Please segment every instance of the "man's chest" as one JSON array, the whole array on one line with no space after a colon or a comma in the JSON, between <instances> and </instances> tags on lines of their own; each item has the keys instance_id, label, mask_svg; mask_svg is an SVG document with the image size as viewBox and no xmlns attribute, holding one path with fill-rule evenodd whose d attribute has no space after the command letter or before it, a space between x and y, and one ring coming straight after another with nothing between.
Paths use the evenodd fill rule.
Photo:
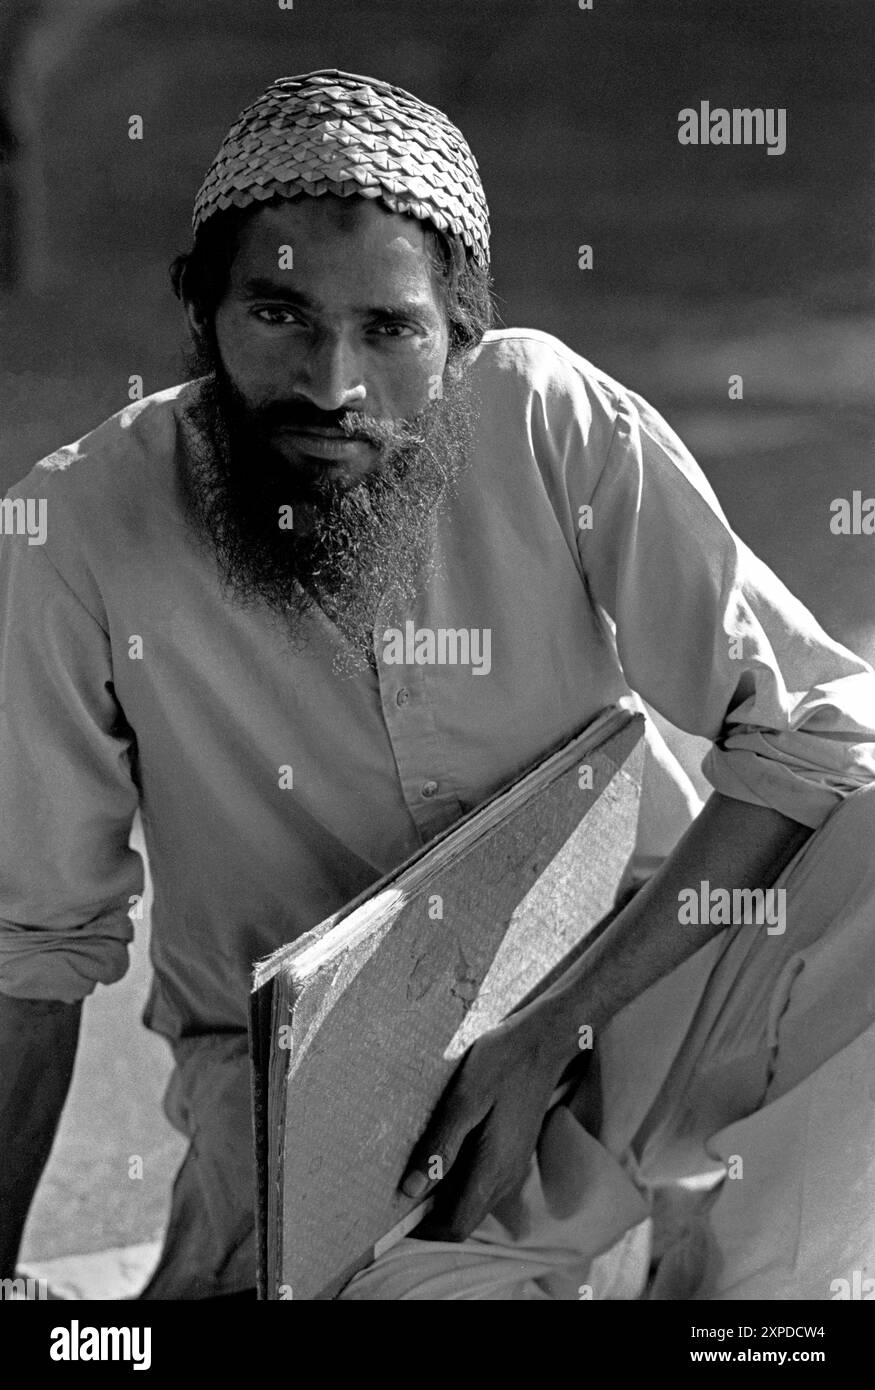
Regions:
<instances>
[{"instance_id":1,"label":"man's chest","mask_svg":"<svg viewBox=\"0 0 875 1390\"><path fill-rule=\"evenodd\" d=\"M110 614L116 691L136 739L143 797L156 803L178 794L180 778L205 795L252 801L260 794L285 817L311 817L360 853L380 860L391 853L384 835L423 841L450 824L587 721L625 689L606 627L592 605L573 553L548 517L529 507L524 525L512 508L469 496L439 530L429 571L413 603L379 615L373 631L373 664L356 671L336 669L341 639L325 613L318 613L300 647L292 647L276 622L255 607L240 608L222 593L207 559L186 552L181 565L168 564L150 585L148 598L133 591L116 601ZM375 817L396 827L382 832ZM142 638L132 655L131 633Z\"/></svg>"}]
</instances>

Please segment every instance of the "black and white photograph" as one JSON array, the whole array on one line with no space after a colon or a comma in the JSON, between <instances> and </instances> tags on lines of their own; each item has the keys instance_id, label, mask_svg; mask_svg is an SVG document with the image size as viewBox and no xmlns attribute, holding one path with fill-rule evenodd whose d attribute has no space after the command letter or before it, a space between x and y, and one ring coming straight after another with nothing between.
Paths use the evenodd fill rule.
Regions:
<instances>
[{"instance_id":1,"label":"black and white photograph","mask_svg":"<svg viewBox=\"0 0 875 1390\"><path fill-rule=\"evenodd\" d=\"M5 0L0 33L0 1302L45 1304L39 1325L11 1306L1 1316L35 1364L111 1362L160 1373L185 1309L255 1337L314 1325L252 1308L256 1302L568 1301L597 1348L626 1302L709 1305L622 1317L624 1337L662 1326L667 1369L698 1362L831 1363L834 1326L861 1337L854 1315L787 1305L875 1300L875 7L862 0Z\"/></svg>"}]
</instances>

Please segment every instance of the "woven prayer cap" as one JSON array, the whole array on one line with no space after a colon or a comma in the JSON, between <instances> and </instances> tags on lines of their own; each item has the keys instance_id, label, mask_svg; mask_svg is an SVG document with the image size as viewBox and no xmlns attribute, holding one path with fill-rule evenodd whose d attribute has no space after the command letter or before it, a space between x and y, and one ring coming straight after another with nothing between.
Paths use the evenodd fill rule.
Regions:
<instances>
[{"instance_id":1,"label":"woven prayer cap","mask_svg":"<svg viewBox=\"0 0 875 1390\"><path fill-rule=\"evenodd\" d=\"M462 239L474 258L483 266L489 265L489 229L488 210L475 158L460 131L440 112L402 89L374 79L331 69L278 79L240 115L226 137L197 194L192 222L194 233L216 211L281 196L333 194L377 198L393 212L408 213Z\"/></svg>"}]
</instances>

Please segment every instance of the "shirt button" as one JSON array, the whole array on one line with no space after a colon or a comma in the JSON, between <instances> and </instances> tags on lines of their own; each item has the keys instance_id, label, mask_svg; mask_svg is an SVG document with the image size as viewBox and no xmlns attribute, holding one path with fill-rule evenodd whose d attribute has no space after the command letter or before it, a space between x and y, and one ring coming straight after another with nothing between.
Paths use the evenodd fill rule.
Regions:
<instances>
[{"instance_id":1,"label":"shirt button","mask_svg":"<svg viewBox=\"0 0 875 1390\"><path fill-rule=\"evenodd\" d=\"M410 696L409 690L403 686L397 691L395 699L397 706L404 706L409 702Z\"/></svg>"},{"instance_id":2,"label":"shirt button","mask_svg":"<svg viewBox=\"0 0 875 1390\"><path fill-rule=\"evenodd\" d=\"M438 790L438 783L433 780L427 780L422 785L420 789L420 793L422 797L427 799L433 797Z\"/></svg>"}]
</instances>

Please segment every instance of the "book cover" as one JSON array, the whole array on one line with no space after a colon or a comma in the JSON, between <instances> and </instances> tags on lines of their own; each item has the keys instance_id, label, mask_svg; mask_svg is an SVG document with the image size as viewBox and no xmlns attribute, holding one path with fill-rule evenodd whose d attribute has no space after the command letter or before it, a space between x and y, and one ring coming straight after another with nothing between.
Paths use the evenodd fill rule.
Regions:
<instances>
[{"instance_id":1,"label":"book cover","mask_svg":"<svg viewBox=\"0 0 875 1390\"><path fill-rule=\"evenodd\" d=\"M617 884L634 845L643 761L643 716L609 708L578 734L312 931L255 965L250 1015L258 1197L259 1293L264 1299L332 1299L359 1267L421 1220L422 1206L396 1189L411 1150L456 1066L474 1041L561 974L612 908Z\"/></svg>"}]
</instances>

